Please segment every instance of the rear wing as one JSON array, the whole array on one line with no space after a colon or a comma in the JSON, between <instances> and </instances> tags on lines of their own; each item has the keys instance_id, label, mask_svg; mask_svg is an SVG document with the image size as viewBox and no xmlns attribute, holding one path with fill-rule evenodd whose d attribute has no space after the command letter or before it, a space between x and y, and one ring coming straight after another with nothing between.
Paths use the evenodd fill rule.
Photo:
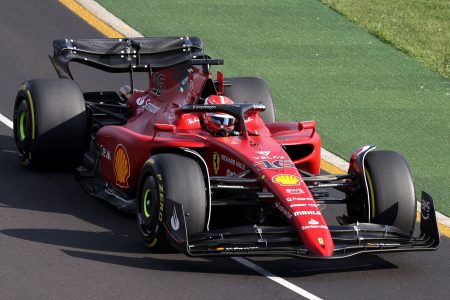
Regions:
<instances>
[{"instance_id":1,"label":"rear wing","mask_svg":"<svg viewBox=\"0 0 450 300\"><path fill-rule=\"evenodd\" d=\"M223 59L212 59L203 53L203 42L197 37L151 37L147 38L135 38L131 39L127 38L113 39L84 39L80 40L66 39L61 39L53 41L54 55L50 59L59 77L67 79L74 79L69 68L69 62L76 62L96 68L110 73L141 72L148 72L154 69L161 69L188 61L192 61L192 65L219 65L223 64Z\"/></svg>"}]
</instances>

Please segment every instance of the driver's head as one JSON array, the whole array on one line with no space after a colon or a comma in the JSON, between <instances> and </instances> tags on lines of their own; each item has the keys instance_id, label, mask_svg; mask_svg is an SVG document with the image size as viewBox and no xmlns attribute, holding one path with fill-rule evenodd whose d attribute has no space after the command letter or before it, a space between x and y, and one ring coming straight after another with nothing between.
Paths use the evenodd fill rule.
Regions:
<instances>
[{"instance_id":1,"label":"driver's head","mask_svg":"<svg viewBox=\"0 0 450 300\"><path fill-rule=\"evenodd\" d=\"M212 112L210 113L204 113L203 118L205 128L209 131L215 135L220 131L232 130L234 129L235 119L234 117L228 114L216 112ZM205 99L205 104L210 105L233 104L235 103L232 100L224 96L211 95Z\"/></svg>"}]
</instances>

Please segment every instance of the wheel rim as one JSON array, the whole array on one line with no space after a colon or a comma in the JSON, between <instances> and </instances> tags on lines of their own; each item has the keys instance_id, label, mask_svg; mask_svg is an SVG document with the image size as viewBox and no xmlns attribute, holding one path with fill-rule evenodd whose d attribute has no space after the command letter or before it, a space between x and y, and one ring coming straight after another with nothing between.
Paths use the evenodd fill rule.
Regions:
<instances>
[{"instance_id":1,"label":"wheel rim","mask_svg":"<svg viewBox=\"0 0 450 300\"><path fill-rule=\"evenodd\" d=\"M142 187L142 191L140 197L141 200L139 204L138 215L138 220L142 234L145 236L149 236L153 234L155 230L157 218L154 217L157 207L158 203L157 192L157 187L155 178L153 176L149 176L144 182Z\"/></svg>"},{"instance_id":2,"label":"wheel rim","mask_svg":"<svg viewBox=\"0 0 450 300\"><path fill-rule=\"evenodd\" d=\"M26 138L25 129L26 125L24 124L26 123L25 118L26 115L25 112L22 111L20 115L19 122L19 137L20 141L26 140L24 139Z\"/></svg>"},{"instance_id":3,"label":"wheel rim","mask_svg":"<svg viewBox=\"0 0 450 300\"><path fill-rule=\"evenodd\" d=\"M19 156L24 157L29 152L30 138L30 133L29 135L31 125L30 120L30 116L28 103L26 99L22 99L18 104L15 110L14 119L14 124L15 128L14 133L16 142L16 146Z\"/></svg>"},{"instance_id":4,"label":"wheel rim","mask_svg":"<svg viewBox=\"0 0 450 300\"><path fill-rule=\"evenodd\" d=\"M144 214L146 218L150 218L150 216L149 209L152 207L149 207L151 203L150 198L149 200L150 189L147 189L144 194L143 203Z\"/></svg>"}]
</instances>

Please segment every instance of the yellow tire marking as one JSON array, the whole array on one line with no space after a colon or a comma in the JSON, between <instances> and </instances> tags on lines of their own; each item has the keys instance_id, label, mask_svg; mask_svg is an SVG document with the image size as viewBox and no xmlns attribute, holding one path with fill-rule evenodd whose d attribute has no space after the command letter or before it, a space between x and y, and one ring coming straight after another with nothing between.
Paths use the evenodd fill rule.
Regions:
<instances>
[{"instance_id":1,"label":"yellow tire marking","mask_svg":"<svg viewBox=\"0 0 450 300\"><path fill-rule=\"evenodd\" d=\"M365 174L367 179L368 187L370 195L371 207L371 218L374 219L375 217L375 206L374 193L373 188L372 181L366 167L365 172Z\"/></svg>"},{"instance_id":2,"label":"yellow tire marking","mask_svg":"<svg viewBox=\"0 0 450 300\"><path fill-rule=\"evenodd\" d=\"M117 31L105 22L101 20L85 8L73 0L60 0L58 1L86 22L107 37L112 38L120 38L125 37L121 33Z\"/></svg>"},{"instance_id":3,"label":"yellow tire marking","mask_svg":"<svg viewBox=\"0 0 450 300\"><path fill-rule=\"evenodd\" d=\"M34 107L30 91L27 89L26 88L26 93L27 93L30 106L31 112L31 116L32 134L32 140L36 139L35 138L35 131L36 133L35 126L35 118Z\"/></svg>"},{"instance_id":4,"label":"yellow tire marking","mask_svg":"<svg viewBox=\"0 0 450 300\"><path fill-rule=\"evenodd\" d=\"M152 248L156 245L157 241L157 238L155 238L149 245L148 243L148 247Z\"/></svg>"}]
</instances>

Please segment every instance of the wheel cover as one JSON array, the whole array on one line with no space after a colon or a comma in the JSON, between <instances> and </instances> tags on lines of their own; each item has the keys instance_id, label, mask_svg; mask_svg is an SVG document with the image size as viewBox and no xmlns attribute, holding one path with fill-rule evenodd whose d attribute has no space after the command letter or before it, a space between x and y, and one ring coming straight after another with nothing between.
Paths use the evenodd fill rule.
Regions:
<instances>
[{"instance_id":1,"label":"wheel cover","mask_svg":"<svg viewBox=\"0 0 450 300\"><path fill-rule=\"evenodd\" d=\"M14 116L14 122L15 128L14 133L16 144L16 148L19 156L25 158L29 151L31 134L30 133L31 122L30 121L30 112L28 102L26 99L22 99L17 105L15 109Z\"/></svg>"},{"instance_id":2,"label":"wheel cover","mask_svg":"<svg viewBox=\"0 0 450 300\"><path fill-rule=\"evenodd\" d=\"M26 137L25 129L26 125L26 115L24 111L23 110L20 114L19 123L19 137L20 141L24 141Z\"/></svg>"},{"instance_id":3,"label":"wheel cover","mask_svg":"<svg viewBox=\"0 0 450 300\"><path fill-rule=\"evenodd\" d=\"M147 189L145 192L144 196L143 203L144 214L146 218L150 218L151 216L149 212L149 209L152 208L148 206L150 206L150 199L148 199L148 195L150 194L150 189Z\"/></svg>"},{"instance_id":4,"label":"wheel cover","mask_svg":"<svg viewBox=\"0 0 450 300\"><path fill-rule=\"evenodd\" d=\"M155 233L157 225L157 219L154 215L157 210L157 206L159 202L157 196L158 194L156 182L155 178L150 175L145 180L142 187L142 191L140 197L141 200L138 207L138 216L139 226L141 231L144 236L150 236Z\"/></svg>"}]
</instances>

